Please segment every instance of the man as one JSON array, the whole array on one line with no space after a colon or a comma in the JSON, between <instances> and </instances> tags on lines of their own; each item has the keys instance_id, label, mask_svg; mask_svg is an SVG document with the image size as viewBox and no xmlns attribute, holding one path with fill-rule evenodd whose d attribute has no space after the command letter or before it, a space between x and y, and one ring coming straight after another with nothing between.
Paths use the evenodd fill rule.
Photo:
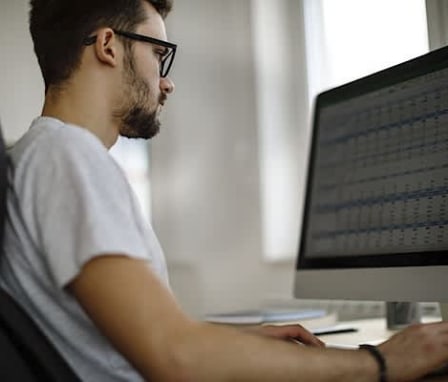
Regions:
<instances>
[{"instance_id":1,"label":"man","mask_svg":"<svg viewBox=\"0 0 448 382\"><path fill-rule=\"evenodd\" d=\"M143 379L158 381L384 381L412 380L448 361L448 323L413 326L370 351L325 349L315 337L299 326L258 328L247 332L192 320L181 311L169 289L164 258L154 233L144 222L125 178L107 152L119 136L150 138L159 131L159 113L174 85L167 75L175 53L175 46L167 42L164 19L171 7L170 0L31 0L30 27L38 60L44 77L46 92L42 116L36 119L27 133L10 151L10 191L8 197L8 216L0 278L3 287L27 310L81 378L87 381L137 381ZM292 343L288 338L297 338L308 347Z\"/></svg>"}]
</instances>

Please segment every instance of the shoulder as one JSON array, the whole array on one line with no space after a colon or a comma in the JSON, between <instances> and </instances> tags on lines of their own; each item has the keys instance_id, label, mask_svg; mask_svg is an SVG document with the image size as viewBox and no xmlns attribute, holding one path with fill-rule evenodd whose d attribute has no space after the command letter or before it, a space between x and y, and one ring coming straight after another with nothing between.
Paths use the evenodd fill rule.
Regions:
<instances>
[{"instance_id":1,"label":"shoulder","mask_svg":"<svg viewBox=\"0 0 448 382\"><path fill-rule=\"evenodd\" d=\"M35 120L26 134L9 150L9 154L16 167L20 163L45 163L50 166L53 163L66 163L71 162L74 158L76 161L91 160L103 160L108 161L112 160L106 148L96 136L86 129L75 125L67 124L53 118L41 117ZM40 160L35 162L36 158Z\"/></svg>"},{"instance_id":2,"label":"shoulder","mask_svg":"<svg viewBox=\"0 0 448 382\"><path fill-rule=\"evenodd\" d=\"M41 177L59 177L66 178L70 174L87 175L101 174L101 176L117 176L117 172L121 173L121 170L106 148L96 136L88 130L78 126L67 124L52 118L39 118L33 122L29 131L10 149L9 153L14 171L20 177L15 177L17 182L24 174L30 178Z\"/></svg>"}]
</instances>

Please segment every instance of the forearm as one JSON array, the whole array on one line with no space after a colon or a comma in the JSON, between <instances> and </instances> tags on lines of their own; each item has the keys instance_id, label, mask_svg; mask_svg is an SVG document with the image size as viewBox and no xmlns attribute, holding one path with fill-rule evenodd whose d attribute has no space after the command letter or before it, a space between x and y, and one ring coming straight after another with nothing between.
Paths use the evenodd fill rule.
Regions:
<instances>
[{"instance_id":1,"label":"forearm","mask_svg":"<svg viewBox=\"0 0 448 382\"><path fill-rule=\"evenodd\" d=\"M234 329L211 324L195 324L189 333L184 336L182 343L177 344L178 356L187 380L195 381L199 380L216 381L294 381L355 381L378 381L378 366L368 353L360 351L325 349L302 346L296 344L260 336L246 334Z\"/></svg>"},{"instance_id":2,"label":"forearm","mask_svg":"<svg viewBox=\"0 0 448 382\"><path fill-rule=\"evenodd\" d=\"M300 345L250 333L227 327L192 321L182 312L170 293L144 262L123 257L103 256L89 262L78 277L68 287L99 329L125 358L148 380L165 381L208 381L212 382L227 381L261 382L266 381L316 381L373 382L378 380L378 369L376 363L367 352L355 351L331 350Z\"/></svg>"}]
</instances>

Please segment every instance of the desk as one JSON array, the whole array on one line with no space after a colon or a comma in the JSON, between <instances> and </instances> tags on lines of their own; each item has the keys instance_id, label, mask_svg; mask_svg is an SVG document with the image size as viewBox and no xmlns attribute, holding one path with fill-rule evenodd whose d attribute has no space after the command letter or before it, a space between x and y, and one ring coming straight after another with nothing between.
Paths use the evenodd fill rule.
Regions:
<instances>
[{"instance_id":1,"label":"desk","mask_svg":"<svg viewBox=\"0 0 448 382\"><path fill-rule=\"evenodd\" d=\"M387 331L385 318L377 318L373 319L368 319L353 321L342 322L340 323L357 329L357 332L349 333L334 334L321 336L319 338L325 342L329 346L346 347L354 347L362 343L369 343L375 345L381 343L395 333L397 332L388 330ZM421 379L420 381L437 382L448 382L448 376L443 376ZM438 318L424 318L422 322L431 322L438 321Z\"/></svg>"},{"instance_id":2,"label":"desk","mask_svg":"<svg viewBox=\"0 0 448 382\"><path fill-rule=\"evenodd\" d=\"M329 345L332 346L332 345L344 347L344 346L351 347L356 346L362 343L367 343L375 345L385 340L394 334L396 331L387 330L385 318L376 318L374 319L365 319L353 321L347 321L341 322L341 325L355 328L358 331L350 333L333 334L320 336L319 338Z\"/></svg>"}]
</instances>

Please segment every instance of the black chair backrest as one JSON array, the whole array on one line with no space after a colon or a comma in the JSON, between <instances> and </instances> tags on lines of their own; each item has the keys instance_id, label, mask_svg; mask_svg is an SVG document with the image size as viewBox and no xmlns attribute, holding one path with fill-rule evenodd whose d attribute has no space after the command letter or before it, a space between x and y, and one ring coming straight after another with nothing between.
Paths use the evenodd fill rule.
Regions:
<instances>
[{"instance_id":1,"label":"black chair backrest","mask_svg":"<svg viewBox=\"0 0 448 382\"><path fill-rule=\"evenodd\" d=\"M80 380L66 362L33 321L12 297L0 288L0 382L36 382L40 381L53 382L79 382ZM7 155L0 125L0 257L3 253L3 235L6 212L6 196L8 187L7 178Z\"/></svg>"},{"instance_id":2,"label":"black chair backrest","mask_svg":"<svg viewBox=\"0 0 448 382\"><path fill-rule=\"evenodd\" d=\"M56 350L31 319L15 301L7 293L0 289L0 381L5 382L35 382L39 381L54 382L79 382L80 380L66 362Z\"/></svg>"},{"instance_id":3,"label":"black chair backrest","mask_svg":"<svg viewBox=\"0 0 448 382\"><path fill-rule=\"evenodd\" d=\"M1 128L0 124L0 243L4 242L3 241L3 237L5 220L6 212L6 197L8 185L7 184L7 157L5 145ZM1 255L2 249L0 245L0 253Z\"/></svg>"}]
</instances>

